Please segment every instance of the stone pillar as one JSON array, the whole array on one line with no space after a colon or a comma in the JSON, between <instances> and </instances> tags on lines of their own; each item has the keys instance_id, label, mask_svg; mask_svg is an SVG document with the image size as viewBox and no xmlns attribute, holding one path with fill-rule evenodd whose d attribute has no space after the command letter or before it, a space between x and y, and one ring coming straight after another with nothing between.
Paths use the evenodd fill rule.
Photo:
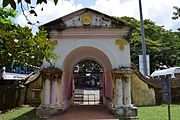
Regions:
<instances>
[{"instance_id":1,"label":"stone pillar","mask_svg":"<svg viewBox=\"0 0 180 120\"><path fill-rule=\"evenodd\" d=\"M137 108L132 106L131 101L131 95L130 86L130 82L132 71L131 69L127 68L123 68L121 69L113 70L112 73L113 80L115 80L114 98L113 102L112 109L115 115L119 118L128 118L126 119L133 118L137 118Z\"/></svg>"},{"instance_id":2,"label":"stone pillar","mask_svg":"<svg viewBox=\"0 0 180 120\"><path fill-rule=\"evenodd\" d=\"M119 107L118 108L123 106L123 88L122 79L118 78L117 80L116 78L116 82L115 87L116 85L115 90L115 95L116 95L115 99L116 103L115 101L115 107Z\"/></svg>"},{"instance_id":3,"label":"stone pillar","mask_svg":"<svg viewBox=\"0 0 180 120\"><path fill-rule=\"evenodd\" d=\"M122 115L124 114L123 107L124 106L123 101L123 83L121 75L122 77L122 75L118 73L117 73L114 71L112 71L113 85L113 98L112 102L113 101L112 105L112 109L114 113L115 114Z\"/></svg>"},{"instance_id":4,"label":"stone pillar","mask_svg":"<svg viewBox=\"0 0 180 120\"><path fill-rule=\"evenodd\" d=\"M57 103L59 102L57 101L58 95L58 81L59 80L55 79L53 80L52 81L52 86L51 91L52 89L51 94L51 106L54 107L58 105Z\"/></svg>"},{"instance_id":5,"label":"stone pillar","mask_svg":"<svg viewBox=\"0 0 180 120\"><path fill-rule=\"evenodd\" d=\"M48 79L45 79L43 91L44 91L43 94L44 92L43 103L42 105L45 106L49 106L50 104L50 91L51 93L50 88L50 79L46 78Z\"/></svg>"},{"instance_id":6,"label":"stone pillar","mask_svg":"<svg viewBox=\"0 0 180 120\"><path fill-rule=\"evenodd\" d=\"M123 78L124 80L123 79L124 83L124 106L127 107L131 107L132 106L131 101L131 95L130 82L129 78L125 77Z\"/></svg>"},{"instance_id":7,"label":"stone pillar","mask_svg":"<svg viewBox=\"0 0 180 120\"><path fill-rule=\"evenodd\" d=\"M61 79L60 80L56 81L57 86L58 85L58 88L57 89L58 89L57 94L59 95L57 96L57 104L58 104L58 107L62 108L62 82L61 82ZM60 74L58 74L58 76L56 75L57 78L62 77L62 72ZM58 77L58 76L60 76Z\"/></svg>"},{"instance_id":8,"label":"stone pillar","mask_svg":"<svg viewBox=\"0 0 180 120\"><path fill-rule=\"evenodd\" d=\"M61 96L61 94L59 94L60 87L58 83L62 82L61 81L62 71L57 68L51 68L52 67L44 69L43 69L41 73L42 74L42 78L44 82L43 89L43 98L42 102L40 106L36 108L36 113L39 117L43 118L47 118L55 114L57 114L61 112L62 111L61 100L59 100L59 96Z\"/></svg>"}]
</instances>

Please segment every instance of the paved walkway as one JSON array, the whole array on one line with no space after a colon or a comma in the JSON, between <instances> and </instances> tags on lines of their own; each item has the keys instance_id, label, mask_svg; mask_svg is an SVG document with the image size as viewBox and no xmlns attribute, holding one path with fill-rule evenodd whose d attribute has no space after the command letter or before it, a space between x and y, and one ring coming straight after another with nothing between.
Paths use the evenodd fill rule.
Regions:
<instances>
[{"instance_id":1,"label":"paved walkway","mask_svg":"<svg viewBox=\"0 0 180 120\"><path fill-rule=\"evenodd\" d=\"M108 111L107 110L105 107L106 106L100 105L89 105L91 106L85 105L73 105L70 109L63 113L64 114L54 116L48 120L119 120L117 119Z\"/></svg>"}]
</instances>

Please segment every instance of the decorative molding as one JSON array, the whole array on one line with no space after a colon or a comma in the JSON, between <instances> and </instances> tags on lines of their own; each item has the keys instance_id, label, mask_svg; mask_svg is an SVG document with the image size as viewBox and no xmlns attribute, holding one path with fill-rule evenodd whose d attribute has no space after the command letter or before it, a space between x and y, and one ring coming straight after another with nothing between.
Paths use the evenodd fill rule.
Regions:
<instances>
[{"instance_id":1,"label":"decorative molding","mask_svg":"<svg viewBox=\"0 0 180 120\"><path fill-rule=\"evenodd\" d=\"M120 40L123 36L127 36L127 32L128 32L127 28L87 28L79 27L77 31L77 28L70 28L65 30L61 32L54 30L51 31L50 34L49 33L51 39L55 39L59 38L64 39L70 39L74 38L72 39L87 38L113 38L115 39L120 38Z\"/></svg>"},{"instance_id":2,"label":"decorative molding","mask_svg":"<svg viewBox=\"0 0 180 120\"><path fill-rule=\"evenodd\" d=\"M133 73L132 69L128 68L121 68L117 69L112 70L111 74L112 72L112 77L114 80L118 79L129 78L132 73Z\"/></svg>"},{"instance_id":3,"label":"decorative molding","mask_svg":"<svg viewBox=\"0 0 180 120\"><path fill-rule=\"evenodd\" d=\"M118 79L122 78L123 74L119 73L115 72L117 71L112 71L112 77L115 82L117 78Z\"/></svg>"},{"instance_id":4,"label":"decorative molding","mask_svg":"<svg viewBox=\"0 0 180 120\"><path fill-rule=\"evenodd\" d=\"M61 78L62 75L62 71L60 69L51 67L47 67L49 68L46 68L41 71L43 80L49 79L50 80L57 80L57 78Z\"/></svg>"}]
</instances>

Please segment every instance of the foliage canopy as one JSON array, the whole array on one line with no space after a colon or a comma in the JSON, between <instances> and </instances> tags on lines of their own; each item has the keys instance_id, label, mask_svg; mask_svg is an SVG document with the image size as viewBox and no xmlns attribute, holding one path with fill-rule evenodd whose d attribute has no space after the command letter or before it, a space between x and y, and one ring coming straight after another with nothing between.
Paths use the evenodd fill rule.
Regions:
<instances>
[{"instance_id":1,"label":"foliage canopy","mask_svg":"<svg viewBox=\"0 0 180 120\"><path fill-rule=\"evenodd\" d=\"M22 0L24 1L21 0L3 0L3 7L5 7L9 5L14 9L16 9L16 1L17 1L18 4L22 4L24 2L28 4L32 4L31 3L35 1L33 0ZM36 0L36 4L47 3L47 0ZM56 5L58 1L59 0L53 0L55 4Z\"/></svg>"},{"instance_id":2,"label":"foliage canopy","mask_svg":"<svg viewBox=\"0 0 180 120\"><path fill-rule=\"evenodd\" d=\"M150 56L151 66L151 71L155 71L153 70L160 68L165 65L165 66L169 67L174 66L180 66L180 32L173 32L169 30L165 30L162 26L157 26L153 21L149 20L145 20L144 23L145 32L145 36L147 48L147 52ZM21 49L20 51L21 55L17 54L20 59L22 56L22 54L31 56L30 59L24 59L24 61L16 60L14 61L18 61L23 64L27 62L28 64L39 64L39 62L35 62L33 63L33 59L35 60L42 61L42 59L46 56L54 57L48 50L52 49L51 45L49 46L48 40L45 40L47 38L46 37L42 35L47 33L46 32L42 30L34 36L32 35L31 30L25 27L23 28L17 25L12 25L11 20L9 20L9 17L13 17L16 15L12 10L2 11L1 7L0 14L2 16L0 19L0 23L7 24L5 25L4 26L0 28L2 32L0 35L1 39L0 39L3 43L0 47L1 50L5 42L4 41L9 38L15 38L10 41L5 43L9 46L9 44L16 46L24 47L23 44L28 48L34 49L34 51L32 50L27 51L23 50L23 53ZM138 55L141 54L141 48L140 27L140 22L137 20L133 18L129 17L121 17L123 18L118 18L134 25L136 29L132 34L131 43L130 42L131 48L131 53L132 61L137 64L138 64ZM16 5L20 3L22 6L22 0L17 0L17 3L17 4L15 2L15 0L3 0L3 7L5 7L9 5L14 9L16 9ZM38 0L34 1L30 0L25 0L23 1L29 5L33 4L32 3L32 2L36 2L35 4L47 3L47 0ZM13 51L3 52L2 50L1 55L6 53L5 57L9 56L13 61L14 59L14 54L12 53L18 53L17 51ZM180 16L180 8L176 7L174 7L175 11L173 15L172 19L178 19ZM21 36L18 32L20 28L23 32L21 34L27 35L29 37L26 37L28 42L26 43L22 40L20 39L25 39L20 37ZM29 11L32 14L37 15L33 9ZM38 41L42 41L42 39L48 42L43 43L41 42L36 42ZM36 53L36 55L35 56L35 51L40 51L38 50L42 51L40 53ZM56 5L58 1L59 0L53 0L55 4ZM22 46L18 45L18 43L22 43ZM28 23L32 24L29 20ZM7 48L11 50L11 47ZM36 59L37 55L39 57ZM8 24L11 24L10 27ZM47 51L44 49L48 49ZM18 39L18 42L14 42L17 41ZM33 7L31 6L32 9ZM14 29L15 31L12 30Z\"/></svg>"},{"instance_id":3,"label":"foliage canopy","mask_svg":"<svg viewBox=\"0 0 180 120\"><path fill-rule=\"evenodd\" d=\"M1 55L0 64L0 68L4 67L12 67L13 64L17 64L21 66L28 65L37 66L37 67L41 66L43 60L45 59L50 62L51 62L51 60L57 59L57 56L52 52L54 48L55 44L47 39L47 33L43 29L36 33L36 35L33 35L31 29L27 27L22 27L19 25L13 23L11 19L11 18L16 16L16 12L14 10L0 7L0 16L2 16L0 19L0 46L0 57Z\"/></svg>"},{"instance_id":4,"label":"foliage canopy","mask_svg":"<svg viewBox=\"0 0 180 120\"><path fill-rule=\"evenodd\" d=\"M170 30L166 30L162 27L164 26L158 26L152 21L148 19L144 20L145 37L147 49L147 54L151 55L150 56L150 59L151 71L153 71L162 67L163 66L171 67L174 66L180 66L180 32L173 32ZM123 20L135 26L136 29L135 30L132 34L131 43L130 41L131 51L131 61L138 65L138 55L142 53L141 48L140 25L140 21L136 20L135 18L129 17L124 17L120 18L117 18Z\"/></svg>"}]
</instances>

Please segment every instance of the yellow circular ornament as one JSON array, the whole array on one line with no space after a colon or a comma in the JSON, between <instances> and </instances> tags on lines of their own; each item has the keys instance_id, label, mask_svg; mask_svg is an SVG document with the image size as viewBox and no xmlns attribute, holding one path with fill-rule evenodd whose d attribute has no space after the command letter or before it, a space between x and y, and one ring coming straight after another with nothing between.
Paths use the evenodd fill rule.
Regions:
<instances>
[{"instance_id":1,"label":"yellow circular ornament","mask_svg":"<svg viewBox=\"0 0 180 120\"><path fill-rule=\"evenodd\" d=\"M84 25L89 25L93 22L93 18L91 14L87 12L85 13L83 13L80 17L80 22Z\"/></svg>"}]
</instances>

